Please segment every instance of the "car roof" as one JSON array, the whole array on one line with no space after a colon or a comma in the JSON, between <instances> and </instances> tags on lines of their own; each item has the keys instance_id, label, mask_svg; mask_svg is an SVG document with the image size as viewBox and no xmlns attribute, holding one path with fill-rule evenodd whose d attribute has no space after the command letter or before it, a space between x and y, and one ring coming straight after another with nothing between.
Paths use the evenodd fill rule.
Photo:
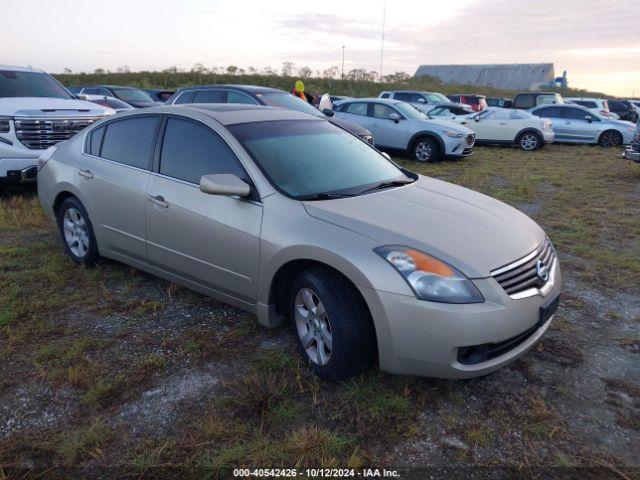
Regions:
<instances>
[{"instance_id":1,"label":"car roof","mask_svg":"<svg viewBox=\"0 0 640 480\"><path fill-rule=\"evenodd\" d=\"M471 107L469 107L465 104L460 103L456 102L444 102L440 103L434 104L434 108L443 107L447 107L466 108L472 111Z\"/></svg>"},{"instance_id":2,"label":"car roof","mask_svg":"<svg viewBox=\"0 0 640 480\"><path fill-rule=\"evenodd\" d=\"M80 88L95 87L109 88L130 89L142 90L141 88L130 86L117 85L99 84L92 84L88 85L83 85L79 86Z\"/></svg>"},{"instance_id":3,"label":"car roof","mask_svg":"<svg viewBox=\"0 0 640 480\"><path fill-rule=\"evenodd\" d=\"M571 108L575 108L583 110L587 112L588 113L593 113L586 107L582 106L578 104L570 103L556 103L552 104L546 104L540 105L530 110L538 110L542 108L554 107Z\"/></svg>"},{"instance_id":4,"label":"car roof","mask_svg":"<svg viewBox=\"0 0 640 480\"><path fill-rule=\"evenodd\" d=\"M30 72L47 73L42 70L36 69L35 69L28 67L13 66L7 65L0 65L0 70L7 71L28 72Z\"/></svg>"},{"instance_id":5,"label":"car roof","mask_svg":"<svg viewBox=\"0 0 640 480\"><path fill-rule=\"evenodd\" d=\"M403 103L407 103L407 102L400 100L388 98L370 97L365 98L351 98L341 101L341 104L362 102L369 103L380 103L384 104L395 105Z\"/></svg>"},{"instance_id":6,"label":"car roof","mask_svg":"<svg viewBox=\"0 0 640 480\"><path fill-rule=\"evenodd\" d=\"M316 120L327 121L317 116L283 108L264 106L260 105L238 104L218 104L194 103L192 104L165 105L136 110L121 115L130 115L154 113L160 113L171 114L171 113L188 115L195 111L209 117L226 126L236 124L283 120Z\"/></svg>"},{"instance_id":7,"label":"car roof","mask_svg":"<svg viewBox=\"0 0 640 480\"><path fill-rule=\"evenodd\" d=\"M262 86L250 85L219 84L212 84L210 85L199 85L195 86L181 87L177 89L176 93L181 92L187 90L203 90L219 88L233 89L235 90L242 91L255 94L260 93L288 93L283 90L275 88Z\"/></svg>"}]
</instances>

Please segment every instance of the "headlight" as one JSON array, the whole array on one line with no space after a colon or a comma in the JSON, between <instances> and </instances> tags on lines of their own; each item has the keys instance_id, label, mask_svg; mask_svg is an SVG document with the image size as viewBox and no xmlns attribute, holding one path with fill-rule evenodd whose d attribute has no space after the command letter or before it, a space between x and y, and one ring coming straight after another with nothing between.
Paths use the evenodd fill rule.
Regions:
<instances>
[{"instance_id":1,"label":"headlight","mask_svg":"<svg viewBox=\"0 0 640 480\"><path fill-rule=\"evenodd\" d=\"M448 131L444 130L443 133L452 138L461 138L465 135L462 133L455 133L457 132Z\"/></svg>"},{"instance_id":2,"label":"headlight","mask_svg":"<svg viewBox=\"0 0 640 480\"><path fill-rule=\"evenodd\" d=\"M419 299L436 302L457 304L480 303L484 302L484 298L473 283L462 273L453 267L425 253L403 246L386 246L375 249L378 254L392 265L405 279Z\"/></svg>"},{"instance_id":3,"label":"headlight","mask_svg":"<svg viewBox=\"0 0 640 480\"><path fill-rule=\"evenodd\" d=\"M8 133L10 130L10 123L12 119L12 117L0 117L0 133Z\"/></svg>"}]
</instances>

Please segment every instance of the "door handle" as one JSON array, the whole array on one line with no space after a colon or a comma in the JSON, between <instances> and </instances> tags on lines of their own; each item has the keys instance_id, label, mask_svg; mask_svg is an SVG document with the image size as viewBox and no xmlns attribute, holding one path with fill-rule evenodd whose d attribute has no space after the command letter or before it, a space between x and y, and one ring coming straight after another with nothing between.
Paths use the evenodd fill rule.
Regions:
<instances>
[{"instance_id":1,"label":"door handle","mask_svg":"<svg viewBox=\"0 0 640 480\"><path fill-rule=\"evenodd\" d=\"M87 179L91 179L95 176L94 175L90 170L86 169L80 169L79 171L78 169L78 174L83 177Z\"/></svg>"},{"instance_id":2,"label":"door handle","mask_svg":"<svg viewBox=\"0 0 640 480\"><path fill-rule=\"evenodd\" d=\"M572 123L569 121L564 121L566 122L564 123L568 125Z\"/></svg>"},{"instance_id":3,"label":"door handle","mask_svg":"<svg viewBox=\"0 0 640 480\"><path fill-rule=\"evenodd\" d=\"M153 204L159 207L164 208L168 208L169 205L162 196L155 196L147 195L148 200Z\"/></svg>"},{"instance_id":4,"label":"door handle","mask_svg":"<svg viewBox=\"0 0 640 480\"><path fill-rule=\"evenodd\" d=\"M508 125L507 124L506 122L500 122L499 125L504 126Z\"/></svg>"}]
</instances>

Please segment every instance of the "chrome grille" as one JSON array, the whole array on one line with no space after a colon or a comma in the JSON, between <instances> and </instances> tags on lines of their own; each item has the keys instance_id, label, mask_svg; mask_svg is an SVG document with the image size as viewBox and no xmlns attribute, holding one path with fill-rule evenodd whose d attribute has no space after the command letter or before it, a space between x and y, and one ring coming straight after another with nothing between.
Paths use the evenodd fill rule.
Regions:
<instances>
[{"instance_id":1,"label":"chrome grille","mask_svg":"<svg viewBox=\"0 0 640 480\"><path fill-rule=\"evenodd\" d=\"M75 118L15 118L15 127L16 135L23 145L30 149L45 149L62 141L70 138L84 128L100 119L98 118Z\"/></svg>"},{"instance_id":2,"label":"chrome grille","mask_svg":"<svg viewBox=\"0 0 640 480\"><path fill-rule=\"evenodd\" d=\"M523 258L517 261L493 271L492 275L508 294L512 296L531 289L540 289L546 285L549 280L551 280L552 268L556 258L556 254L554 249L549 240L545 239L544 243L535 251ZM545 269L549 276L545 279L543 274Z\"/></svg>"}]
</instances>

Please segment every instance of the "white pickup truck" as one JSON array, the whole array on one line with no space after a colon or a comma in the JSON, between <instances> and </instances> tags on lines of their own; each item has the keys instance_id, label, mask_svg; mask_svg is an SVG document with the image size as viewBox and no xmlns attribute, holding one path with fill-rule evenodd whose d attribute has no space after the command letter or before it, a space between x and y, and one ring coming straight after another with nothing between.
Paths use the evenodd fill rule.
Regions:
<instances>
[{"instance_id":1,"label":"white pickup truck","mask_svg":"<svg viewBox=\"0 0 640 480\"><path fill-rule=\"evenodd\" d=\"M0 65L0 182L21 183L36 181L38 156L47 148L71 137L85 127L107 115L114 114L114 110L83 100L78 100L51 76L42 71L25 68Z\"/></svg>"}]
</instances>

